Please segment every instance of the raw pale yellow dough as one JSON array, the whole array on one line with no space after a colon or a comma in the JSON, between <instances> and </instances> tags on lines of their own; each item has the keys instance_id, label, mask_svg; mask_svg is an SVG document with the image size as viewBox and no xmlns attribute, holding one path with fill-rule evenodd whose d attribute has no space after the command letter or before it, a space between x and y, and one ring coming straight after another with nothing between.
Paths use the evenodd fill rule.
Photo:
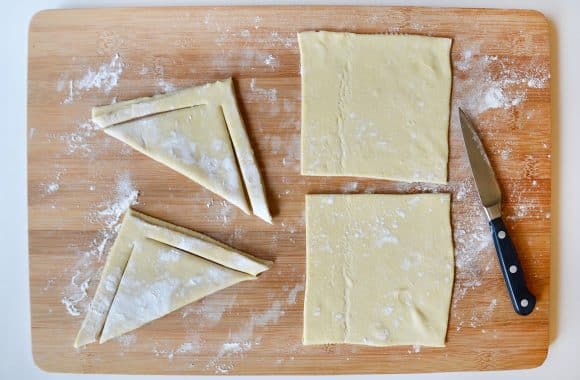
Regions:
<instances>
[{"instance_id":1,"label":"raw pale yellow dough","mask_svg":"<svg viewBox=\"0 0 580 380\"><path fill-rule=\"evenodd\" d=\"M269 269L270 262L258 259L227 246L199 233L129 210L125 216L118 235L105 264L94 298L73 346L78 347L100 340L101 343L124 334L173 311L217 291L242 281L255 279L258 274Z\"/></svg>"},{"instance_id":2,"label":"raw pale yellow dough","mask_svg":"<svg viewBox=\"0 0 580 380\"><path fill-rule=\"evenodd\" d=\"M141 98L117 103L93 109L93 121L103 128L106 133L126 143L135 149L162 163L193 180L231 202L247 213L252 213L271 224L271 219L260 174L236 101L232 80L230 79L148 98ZM250 205L246 198L246 192L249 198Z\"/></svg>"},{"instance_id":3,"label":"raw pale yellow dough","mask_svg":"<svg viewBox=\"0 0 580 380\"><path fill-rule=\"evenodd\" d=\"M408 35L367 35L327 32L303 32L298 35L301 55L302 89L302 175L356 176L398 180L443 183L447 182L448 130L451 86L450 39Z\"/></svg>"},{"instance_id":4,"label":"raw pale yellow dough","mask_svg":"<svg viewBox=\"0 0 580 380\"><path fill-rule=\"evenodd\" d=\"M376 346L407 345L444 346L447 327L454 272L454 261L450 223L450 199L448 194L424 194L420 195L306 195L306 226L307 272L304 313L304 344L350 343Z\"/></svg>"}]
</instances>

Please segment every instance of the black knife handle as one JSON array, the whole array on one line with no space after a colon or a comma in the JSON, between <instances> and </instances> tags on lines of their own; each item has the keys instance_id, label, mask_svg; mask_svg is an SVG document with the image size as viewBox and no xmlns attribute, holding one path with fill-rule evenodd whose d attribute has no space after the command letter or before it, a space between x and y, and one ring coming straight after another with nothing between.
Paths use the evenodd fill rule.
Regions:
<instances>
[{"instance_id":1,"label":"black knife handle","mask_svg":"<svg viewBox=\"0 0 580 380\"><path fill-rule=\"evenodd\" d=\"M498 258L511 301L515 311L521 315L529 315L534 309L536 301L535 296L531 294L526 285L524 272L519 260L516 250L501 217L499 217L489 222L493 235L493 238Z\"/></svg>"}]
</instances>

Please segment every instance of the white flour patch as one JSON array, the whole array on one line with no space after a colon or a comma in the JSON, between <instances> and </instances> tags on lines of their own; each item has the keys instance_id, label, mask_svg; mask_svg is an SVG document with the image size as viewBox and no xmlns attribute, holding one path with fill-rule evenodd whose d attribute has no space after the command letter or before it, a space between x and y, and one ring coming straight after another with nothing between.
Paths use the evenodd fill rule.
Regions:
<instances>
[{"instance_id":1,"label":"white flour patch","mask_svg":"<svg viewBox=\"0 0 580 380\"><path fill-rule=\"evenodd\" d=\"M79 282L79 278L81 274L79 270L77 270L70 280L70 286L67 288L71 291L61 299L61 302L65 307L70 316L79 316L80 312L77 306L81 302L86 300L88 296L87 291L91 278L89 277L82 280L82 282Z\"/></svg>"},{"instance_id":2,"label":"white flour patch","mask_svg":"<svg viewBox=\"0 0 580 380\"><path fill-rule=\"evenodd\" d=\"M230 49L224 52L215 53L217 54L210 58L212 63L217 68L237 67L242 70L247 71L267 70L274 71L278 69L280 63L276 55L262 49L251 48L242 46L238 49ZM222 33L216 42L218 44L223 44L230 36Z\"/></svg>"},{"instance_id":3,"label":"white flour patch","mask_svg":"<svg viewBox=\"0 0 580 380\"><path fill-rule=\"evenodd\" d=\"M378 235L376 239L375 238L375 243L377 248L382 248L387 244L399 244L399 240L388 228L382 227L379 232L378 230Z\"/></svg>"},{"instance_id":4,"label":"white flour patch","mask_svg":"<svg viewBox=\"0 0 580 380\"><path fill-rule=\"evenodd\" d=\"M282 36L279 32L275 31L271 33L270 40L274 41L274 42L278 43L287 48L291 48L297 45L297 38L295 33L290 33L290 34L286 36Z\"/></svg>"},{"instance_id":5,"label":"white flour patch","mask_svg":"<svg viewBox=\"0 0 580 380\"><path fill-rule=\"evenodd\" d=\"M41 194L45 196L50 195L56 192L60 189L61 185L60 186L60 181L66 169L58 169L55 174L55 177L50 182L46 182L40 183L40 190Z\"/></svg>"},{"instance_id":6,"label":"white flour patch","mask_svg":"<svg viewBox=\"0 0 580 380\"><path fill-rule=\"evenodd\" d=\"M123 172L117 176L116 186L115 186L113 196L101 203L100 209L92 213L89 217L89 222L99 224L107 228L111 228L118 224L120 216L131 206L137 203L138 191L134 186L129 172Z\"/></svg>"},{"instance_id":7,"label":"white flour patch","mask_svg":"<svg viewBox=\"0 0 580 380\"><path fill-rule=\"evenodd\" d=\"M158 357L164 357L172 362L176 355L185 354L196 354L200 352L204 342L201 340L200 336L196 333L187 333L186 341L177 347L171 347L167 344L161 344L158 342L156 342L152 350L153 354Z\"/></svg>"},{"instance_id":8,"label":"white flour patch","mask_svg":"<svg viewBox=\"0 0 580 380\"><path fill-rule=\"evenodd\" d=\"M274 55L270 54L264 59L263 63L268 66L273 70L275 70L279 65L278 60Z\"/></svg>"},{"instance_id":9,"label":"white flour patch","mask_svg":"<svg viewBox=\"0 0 580 380\"><path fill-rule=\"evenodd\" d=\"M344 184L341 188L342 193L348 193L356 191L358 189L359 183L355 181L351 181L353 182L348 182Z\"/></svg>"},{"instance_id":10,"label":"white flour patch","mask_svg":"<svg viewBox=\"0 0 580 380\"><path fill-rule=\"evenodd\" d=\"M216 202L211 197L206 204L206 206L209 210L206 216L206 220L210 221L214 221L221 222L225 226L230 224L232 217L234 217L236 213L236 207L230 203L224 200Z\"/></svg>"},{"instance_id":11,"label":"white flour patch","mask_svg":"<svg viewBox=\"0 0 580 380\"><path fill-rule=\"evenodd\" d=\"M45 185L45 193L47 194L51 194L59 190L60 186L58 183L54 182L46 184Z\"/></svg>"},{"instance_id":12,"label":"white flour patch","mask_svg":"<svg viewBox=\"0 0 580 380\"><path fill-rule=\"evenodd\" d=\"M123 61L119 54L115 54L109 64L103 64L96 70L90 67L81 78L75 79L68 79L67 75L62 76L57 83L57 91L62 92L66 92L66 97L61 103L68 104L74 102L75 98L93 89L100 89L108 94L112 89L116 87L123 71L124 65Z\"/></svg>"},{"instance_id":13,"label":"white flour patch","mask_svg":"<svg viewBox=\"0 0 580 380\"><path fill-rule=\"evenodd\" d=\"M282 165L285 167L292 165L295 170L299 171L300 149L300 135L294 135L289 144L285 144L286 148L286 155L282 159Z\"/></svg>"},{"instance_id":14,"label":"white flour patch","mask_svg":"<svg viewBox=\"0 0 580 380\"><path fill-rule=\"evenodd\" d=\"M163 93L167 93L172 92L176 90L176 88L174 84L164 80L165 79L161 79L157 81L157 85L161 88Z\"/></svg>"},{"instance_id":15,"label":"white flour patch","mask_svg":"<svg viewBox=\"0 0 580 380\"><path fill-rule=\"evenodd\" d=\"M137 342L137 335L134 333L129 333L121 336L116 339L123 350L133 345Z\"/></svg>"},{"instance_id":16,"label":"white flour patch","mask_svg":"<svg viewBox=\"0 0 580 380\"><path fill-rule=\"evenodd\" d=\"M250 84L250 88L251 92L258 96L258 97L266 100L271 103L273 103L277 102L278 98L278 92L276 88L263 88L257 87L255 78L252 78Z\"/></svg>"},{"instance_id":17,"label":"white flour patch","mask_svg":"<svg viewBox=\"0 0 580 380\"><path fill-rule=\"evenodd\" d=\"M261 344L262 339L261 335L255 335L255 327L263 327L272 324L276 324L285 313L283 309L281 301L274 301L269 309L260 314L253 314L251 317L238 331L230 333L228 340L222 344L215 357L207 363L206 368L214 370L216 374L226 374L235 367L236 363L243 357L243 354L255 346Z\"/></svg>"},{"instance_id":18,"label":"white flour patch","mask_svg":"<svg viewBox=\"0 0 580 380\"><path fill-rule=\"evenodd\" d=\"M78 316L86 311L89 303L87 292L89 284L98 277L100 270L99 264L106 249L110 246L118 231L120 218L126 209L137 202L138 191L133 187L129 173L120 173L113 193L105 196L102 202L87 216L87 221L93 224L97 224L101 227L87 246L77 249L78 261L71 267L65 268L64 273L73 273L70 282L61 292L62 296L61 302L65 307L68 313L73 316Z\"/></svg>"},{"instance_id":19,"label":"white flour patch","mask_svg":"<svg viewBox=\"0 0 580 380\"><path fill-rule=\"evenodd\" d=\"M84 157L92 153L92 145L90 140L97 134L100 128L96 124L89 120L78 124L76 130L60 136L60 141L65 144L65 153L69 155L79 151Z\"/></svg>"},{"instance_id":20,"label":"white flour patch","mask_svg":"<svg viewBox=\"0 0 580 380\"><path fill-rule=\"evenodd\" d=\"M550 78L549 67L532 59L529 63L523 67L515 62L513 58L484 55L479 55L479 45L463 50L461 60L454 62L455 69L466 74L466 79L454 79L454 89L459 96L454 96L454 107L459 106L474 114L482 113L490 109L507 109L517 106L526 100L529 89L544 88Z\"/></svg>"},{"instance_id":21,"label":"white flour patch","mask_svg":"<svg viewBox=\"0 0 580 380\"><path fill-rule=\"evenodd\" d=\"M288 305L292 305L296 304L296 301L298 293L303 291L305 290L305 286L303 283L299 283L301 284L298 284L293 288L290 291L287 298L287 303Z\"/></svg>"}]
</instances>

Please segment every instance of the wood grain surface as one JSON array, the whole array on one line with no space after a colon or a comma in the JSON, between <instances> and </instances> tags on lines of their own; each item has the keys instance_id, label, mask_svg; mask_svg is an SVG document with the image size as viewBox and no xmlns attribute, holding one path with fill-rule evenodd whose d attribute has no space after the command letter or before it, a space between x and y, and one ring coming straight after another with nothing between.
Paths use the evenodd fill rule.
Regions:
<instances>
[{"instance_id":1,"label":"wood grain surface","mask_svg":"<svg viewBox=\"0 0 580 380\"><path fill-rule=\"evenodd\" d=\"M549 25L540 13L525 10L453 9L370 7L193 7L173 8L54 10L36 14L30 24L28 87L28 178L30 285L33 357L38 366L48 371L94 373L171 374L305 374L392 373L529 368L542 364L547 353L550 264L550 141ZM452 215L456 253L456 277L446 348L404 347L379 348L345 345L301 346L305 252L304 229L304 195L308 193L366 192L393 193L421 191L453 191ZM300 146L300 70L296 31L327 30L367 33L408 33L451 37L454 80L450 134L450 183L446 187L352 178L303 177L299 174ZM119 340L75 350L72 344L99 276L89 282L87 298L77 282L89 269L97 274L104 261L91 253L111 228L92 217L107 207L107 197L112 197L122 175L140 192L137 210L202 232L276 264L257 280L236 285L156 321ZM198 185L86 125L92 106L159 93L166 89L195 85L234 76L247 127L265 179L275 224L271 225L232 209ZM528 317L519 317L512 310L472 182L455 111L457 105L464 106L476 122L504 191L504 213L532 290L538 298L536 310ZM117 59L123 64L117 82L99 82L99 69ZM76 291L80 316L70 316L61 300Z\"/></svg>"}]
</instances>

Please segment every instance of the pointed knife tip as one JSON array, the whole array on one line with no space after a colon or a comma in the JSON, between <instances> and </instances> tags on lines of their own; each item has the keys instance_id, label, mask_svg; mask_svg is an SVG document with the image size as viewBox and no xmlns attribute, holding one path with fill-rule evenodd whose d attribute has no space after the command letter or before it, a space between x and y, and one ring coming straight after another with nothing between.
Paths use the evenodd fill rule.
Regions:
<instances>
[{"instance_id":1,"label":"pointed knife tip","mask_svg":"<svg viewBox=\"0 0 580 380\"><path fill-rule=\"evenodd\" d=\"M461 123L466 123L468 124L470 119L469 118L465 112L461 107L458 107L458 111Z\"/></svg>"}]
</instances>

